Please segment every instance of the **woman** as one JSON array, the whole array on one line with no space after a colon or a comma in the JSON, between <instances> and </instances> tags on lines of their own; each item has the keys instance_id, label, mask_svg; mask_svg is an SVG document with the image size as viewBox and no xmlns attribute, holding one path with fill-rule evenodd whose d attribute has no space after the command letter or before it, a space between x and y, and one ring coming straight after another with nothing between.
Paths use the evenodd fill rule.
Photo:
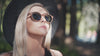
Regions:
<instances>
[{"instance_id":1,"label":"woman","mask_svg":"<svg viewBox=\"0 0 100 56\"><path fill-rule=\"evenodd\" d=\"M13 45L13 51L6 53L1 54L1 56L62 56L62 55L59 51L51 49L50 48L50 44L52 35L52 31L56 31L53 29L56 28L55 26L57 22L57 20L55 20L55 23L54 20L55 19L57 18L55 6L57 5L53 4L55 5L50 5L55 2L52 0L41 0L43 1L39 0L34 1L32 0L13 0L8 7L5 13L4 17L4 21L3 25L5 37L12 47ZM47 3L48 2L50 3ZM54 35L54 32L53 33Z\"/></svg>"}]
</instances>

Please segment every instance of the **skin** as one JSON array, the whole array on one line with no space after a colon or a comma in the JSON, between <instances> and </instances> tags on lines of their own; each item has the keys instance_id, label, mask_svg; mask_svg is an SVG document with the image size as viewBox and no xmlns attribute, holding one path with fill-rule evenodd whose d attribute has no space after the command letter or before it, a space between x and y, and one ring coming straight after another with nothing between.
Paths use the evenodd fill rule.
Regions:
<instances>
[{"instance_id":1,"label":"skin","mask_svg":"<svg viewBox=\"0 0 100 56\"><path fill-rule=\"evenodd\" d=\"M47 23L43 15L41 18L41 20L37 21L31 19L33 18L29 17L28 17L26 21L27 30L28 34L27 39L27 55L30 56L44 56L45 52L44 53L44 48L42 46L43 41L44 37L47 33L49 29L49 23ZM35 6L31 8L29 12L30 13L35 12L39 12L41 14L49 14L44 8L37 6ZM41 26L46 26L44 27ZM30 16L30 15L29 14L29 16ZM39 53L40 53L40 54L39 55Z\"/></svg>"}]
</instances>

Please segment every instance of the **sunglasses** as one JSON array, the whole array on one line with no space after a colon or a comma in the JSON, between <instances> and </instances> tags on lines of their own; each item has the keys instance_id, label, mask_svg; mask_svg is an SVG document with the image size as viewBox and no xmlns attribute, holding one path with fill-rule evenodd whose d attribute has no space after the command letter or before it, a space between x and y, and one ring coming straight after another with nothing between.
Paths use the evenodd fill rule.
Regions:
<instances>
[{"instance_id":1,"label":"sunglasses","mask_svg":"<svg viewBox=\"0 0 100 56\"><path fill-rule=\"evenodd\" d=\"M37 20L38 21L42 19L41 17L44 16L45 20L50 23L53 21L53 16L51 15L45 14L41 14L38 12L32 12L34 13L29 13L30 17L33 19Z\"/></svg>"}]
</instances>

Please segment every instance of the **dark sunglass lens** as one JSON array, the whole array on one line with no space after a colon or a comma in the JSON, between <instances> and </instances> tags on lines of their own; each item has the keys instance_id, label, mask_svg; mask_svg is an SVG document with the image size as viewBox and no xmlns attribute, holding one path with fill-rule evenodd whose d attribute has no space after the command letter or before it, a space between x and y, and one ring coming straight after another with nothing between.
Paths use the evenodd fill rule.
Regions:
<instances>
[{"instance_id":1,"label":"dark sunglass lens","mask_svg":"<svg viewBox=\"0 0 100 56\"><path fill-rule=\"evenodd\" d=\"M32 17L36 20L40 20L41 19L41 15L39 13L36 13L32 14Z\"/></svg>"},{"instance_id":2,"label":"dark sunglass lens","mask_svg":"<svg viewBox=\"0 0 100 56\"><path fill-rule=\"evenodd\" d=\"M47 22L51 22L52 20L51 16L47 15L49 16L45 16L45 18Z\"/></svg>"}]
</instances>

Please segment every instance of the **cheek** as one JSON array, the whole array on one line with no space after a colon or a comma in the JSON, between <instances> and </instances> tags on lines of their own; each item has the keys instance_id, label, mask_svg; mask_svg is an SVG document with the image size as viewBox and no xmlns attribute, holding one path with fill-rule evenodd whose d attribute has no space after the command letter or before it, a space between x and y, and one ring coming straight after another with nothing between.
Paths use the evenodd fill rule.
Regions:
<instances>
[{"instance_id":1,"label":"cheek","mask_svg":"<svg viewBox=\"0 0 100 56\"><path fill-rule=\"evenodd\" d=\"M26 22L27 32L29 33L33 33L37 30L34 28L36 28L35 24L32 24L34 23L30 20L27 20Z\"/></svg>"}]
</instances>

